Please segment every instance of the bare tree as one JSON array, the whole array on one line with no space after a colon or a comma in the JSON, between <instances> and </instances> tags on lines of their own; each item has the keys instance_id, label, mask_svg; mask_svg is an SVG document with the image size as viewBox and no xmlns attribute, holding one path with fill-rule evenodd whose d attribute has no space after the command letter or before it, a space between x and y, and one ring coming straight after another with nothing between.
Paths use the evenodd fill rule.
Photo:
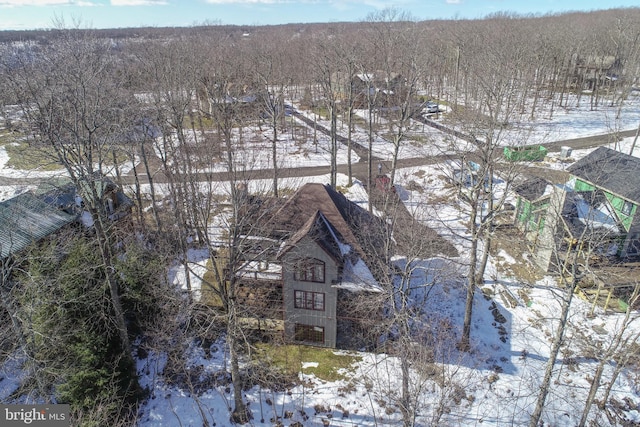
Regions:
<instances>
[{"instance_id":1,"label":"bare tree","mask_svg":"<svg viewBox=\"0 0 640 427\"><path fill-rule=\"evenodd\" d=\"M268 43L256 45L256 50L252 52L253 70L258 81L257 100L261 105L260 111L271 132L271 164L273 172L273 196L278 198L279 159L278 150L278 143L279 129L284 128L283 123L287 110L285 106L285 98L288 88L287 81L291 78L287 76L286 58L284 52L286 41L270 39Z\"/></svg>"},{"instance_id":2,"label":"bare tree","mask_svg":"<svg viewBox=\"0 0 640 427\"><path fill-rule=\"evenodd\" d=\"M640 337L640 333L632 331L630 328L633 322L637 320L637 315L633 314L633 308L637 302L640 294L640 285L635 284L629 296L627 308L623 319L617 327L612 340L605 345L601 354L593 376L581 418L578 425L582 427L586 425L591 409L601 385L606 366L614 357L618 364L623 364L624 355L630 351L634 351L635 344ZM616 378L612 376L611 383L615 382ZM594 346L597 352L600 346ZM609 396L605 396L604 404Z\"/></svg>"},{"instance_id":3,"label":"bare tree","mask_svg":"<svg viewBox=\"0 0 640 427\"><path fill-rule=\"evenodd\" d=\"M318 51L315 56L316 65L317 79L321 89L325 105L327 109L330 123L329 133L330 141L330 185L335 189L337 184L337 160L338 142L337 119L339 112L338 106L339 100L339 88L337 84L335 76L339 69L337 66L338 60L333 49L325 44L318 45Z\"/></svg>"},{"instance_id":4,"label":"bare tree","mask_svg":"<svg viewBox=\"0 0 640 427\"><path fill-rule=\"evenodd\" d=\"M130 125L126 120L128 95L112 71L114 63L109 42L97 39L89 32L62 29L60 38L42 49L36 57L17 56L18 63L6 72L9 82L21 105L26 118L33 130L31 145L46 148L65 169L83 199L85 208L91 216L109 287L114 317L126 357L131 359L131 345L124 313L121 302L118 280L113 269L114 261L113 247L115 243L112 224L105 207L104 180L113 148L124 129Z\"/></svg>"},{"instance_id":5,"label":"bare tree","mask_svg":"<svg viewBox=\"0 0 640 427\"><path fill-rule=\"evenodd\" d=\"M388 399L399 408L405 426L421 425L421 421L427 412L423 399L425 391L441 378L445 381L438 384L441 392L441 405L432 412L433 425L437 425L450 401L449 397L455 382L449 376L454 372L436 364L440 361L445 361L452 351L449 320L429 315L428 309L431 293L435 287L444 282L457 280L456 266L440 258L432 258L442 250L431 238L431 234L419 220L408 213L398 198L389 200L384 213L384 220L379 223L380 231L368 232L365 250L372 254L370 261L382 291L379 297L383 306L383 318L379 325L370 329L372 333L383 337L384 348L397 363L400 374L388 387L384 385L390 379L381 374L374 380L382 386L383 399ZM371 301L367 299L363 303L371 305Z\"/></svg>"},{"instance_id":6,"label":"bare tree","mask_svg":"<svg viewBox=\"0 0 640 427\"><path fill-rule=\"evenodd\" d=\"M416 115L421 113L417 95L424 68L421 52L416 48L421 37L419 27L408 14L402 13L395 9L385 9L378 14L370 17L370 30L372 34L370 41L372 45L370 50L374 52L375 63L380 69L376 71L371 71L375 86L373 90L382 92L376 96L381 97L378 107L384 113L388 128L389 137L393 146L391 161L391 186L395 181L396 170L400 151L412 126L412 119Z\"/></svg>"},{"instance_id":7,"label":"bare tree","mask_svg":"<svg viewBox=\"0 0 640 427\"><path fill-rule=\"evenodd\" d=\"M451 118L454 128L462 130L462 136L466 141L457 140L453 143L459 147L454 149L460 158L459 169L452 178L461 188L459 195L469 214L469 232L470 238L468 286L462 337L460 343L460 349L468 350L472 319L473 301L476 287L484 282L484 274L491 248L495 218L503 207L511 184L518 172L514 165L499 166L499 161L504 145L512 144L507 138L519 139L521 144L527 139L516 133L508 133L510 120L513 119L517 107L516 98L519 88L516 84L521 58L517 50L498 46L486 48L483 57L473 64L469 77L475 86L473 90L475 101L455 111ZM515 30L508 20L496 20L495 24L504 30ZM486 63L497 65L487 70ZM483 44L480 35L476 43ZM504 182L501 189L498 185L499 180Z\"/></svg>"},{"instance_id":8,"label":"bare tree","mask_svg":"<svg viewBox=\"0 0 640 427\"><path fill-rule=\"evenodd\" d=\"M558 355L564 343L565 334L569 327L569 316L574 295L583 280L588 277L597 277L597 271L592 263L595 255L609 252L616 237L612 230L604 229L599 225L599 210L590 204L578 218L564 218L568 207L580 202L571 200L564 188L556 188L551 198L547 221L549 225L545 225L548 235L541 240L543 247L551 250L552 264L559 274L559 280L561 299L561 310L551 345L550 353L542 380L535 407L532 413L529 426L536 427L540 421L551 386L551 380ZM581 423L585 424L590 407L597 391L606 361L596 369L597 380L592 384ZM626 314L622 329L615 335L609 348L614 353L629 337L627 326L632 319ZM633 290L631 301L637 300L637 290ZM609 360L609 350L604 352L604 359ZM601 165L607 164L601 161Z\"/></svg>"}]
</instances>

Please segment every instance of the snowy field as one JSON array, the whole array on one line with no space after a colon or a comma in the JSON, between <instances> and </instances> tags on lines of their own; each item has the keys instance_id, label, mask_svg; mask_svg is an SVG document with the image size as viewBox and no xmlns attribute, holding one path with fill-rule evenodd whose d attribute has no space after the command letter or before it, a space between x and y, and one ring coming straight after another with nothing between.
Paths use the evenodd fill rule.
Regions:
<instances>
[{"instance_id":1,"label":"snowy field","mask_svg":"<svg viewBox=\"0 0 640 427\"><path fill-rule=\"evenodd\" d=\"M454 349L455 336L434 350L439 380L415 378L421 389L415 393L420 402L417 426L525 426L534 407L560 310L559 295L553 279L548 277L533 283L524 283L504 273L509 264L518 262L510 255L503 252L490 260L486 286L497 298L487 301L479 291L475 299L471 353L461 353ZM400 389L398 359L383 354L351 353L357 358L343 380L332 382L320 380L304 371L300 374L301 385L279 392L254 386L244 392L253 416L249 426L273 426L278 421L285 426L369 426L402 425L399 411L388 398ZM421 321L427 324L450 324L454 331L461 329L464 306L464 267L467 256L466 216L458 204L438 165L398 170L398 191L410 212L450 240L462 252L458 259L446 260L438 258L424 260L423 277L417 279L427 282L444 269L449 273L432 287ZM597 309L590 317L591 306L576 297L570 315L570 326L566 341L569 347L561 355L552 380L552 387L543 417L546 426L573 427L578 423L596 365L588 349L609 343L622 320L621 315L603 313ZM142 386L149 390L149 398L141 409L138 427L181 426L230 426L229 414L233 399L226 384L212 385L196 390L175 385L162 374L168 360L166 352L150 352L146 357L137 359ZM543 142L602 134L614 128L625 130L637 127L640 120L640 101L635 97L623 110L622 120L614 120L615 108L600 107L599 112L589 112L587 102L583 108L555 112L553 121L540 120L527 130L529 143ZM219 340L206 349L192 343L185 343L187 365L203 382L229 367L224 340ZM286 134L281 134L282 167L301 167L328 164L327 138L319 138L317 151L311 142L304 146ZM640 424L639 399L634 373L623 371L614 385L612 395L624 408L623 412L631 424ZM446 152L446 137L427 127L422 137L428 144L410 144L400 152L403 158ZM4 401L17 386L21 374L14 359L8 359L2 367L0 383L0 401ZM6 168L7 152L0 146L0 178L35 178L34 173ZM254 150L249 154L256 167L269 167L268 143L267 139L260 150ZM329 176L313 176L281 182L281 188L296 188L306 182L329 182ZM18 185L0 186L0 200L33 188L27 181ZM348 190L347 197L365 207L368 202L363 186L357 183ZM391 144L379 135L374 142L375 154L388 160ZM593 408L591 418L594 426L612 425L604 413ZM176 267L168 273L170 280L178 286L184 286L185 273ZM205 268L203 253L195 250L191 253L198 272ZM555 169L567 167L571 162L554 161L552 156L544 165ZM352 138L364 144L368 138L363 128L357 128ZM591 150L574 150L570 160L578 160ZM253 189L268 188L269 180L251 182ZM620 142L622 151L629 152L633 137ZM221 182L213 190L226 195L228 186ZM410 191L412 181L428 191ZM607 364L603 378L607 379L614 366ZM339 163L346 162L346 150L341 148ZM198 277L192 276L191 286L198 290ZM346 177L340 174L338 185L346 185ZM495 312L500 312L504 321L497 321ZM640 326L633 322L632 331L640 331ZM421 126L416 125L415 132L421 134ZM640 157L640 147L633 154Z\"/></svg>"}]
</instances>

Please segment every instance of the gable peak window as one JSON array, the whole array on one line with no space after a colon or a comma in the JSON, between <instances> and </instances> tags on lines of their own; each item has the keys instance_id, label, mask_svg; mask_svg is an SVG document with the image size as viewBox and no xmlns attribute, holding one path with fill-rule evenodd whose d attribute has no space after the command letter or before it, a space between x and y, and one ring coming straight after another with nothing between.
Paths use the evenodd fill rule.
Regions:
<instances>
[{"instance_id":1,"label":"gable peak window","mask_svg":"<svg viewBox=\"0 0 640 427\"><path fill-rule=\"evenodd\" d=\"M295 279L301 281L323 283L325 282L325 264L323 261L316 259L307 259L297 264L295 272Z\"/></svg>"}]
</instances>

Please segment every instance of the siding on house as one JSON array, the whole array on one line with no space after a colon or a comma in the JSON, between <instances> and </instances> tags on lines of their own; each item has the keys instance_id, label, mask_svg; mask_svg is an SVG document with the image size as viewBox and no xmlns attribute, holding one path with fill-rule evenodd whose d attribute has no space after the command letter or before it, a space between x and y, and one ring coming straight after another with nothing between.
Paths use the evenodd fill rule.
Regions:
<instances>
[{"instance_id":1,"label":"siding on house","mask_svg":"<svg viewBox=\"0 0 640 427\"><path fill-rule=\"evenodd\" d=\"M517 202L516 217L517 222L522 225L523 231L527 232L532 231L540 232L544 227L545 220L548 207L548 201L542 202L532 202L520 197L519 197Z\"/></svg>"},{"instance_id":2,"label":"siding on house","mask_svg":"<svg viewBox=\"0 0 640 427\"><path fill-rule=\"evenodd\" d=\"M640 231L640 221L636 217L637 207L637 203L630 199L621 196L608 190L607 188L592 184L576 177L574 184L575 191L582 192L602 191L610 206L614 210L615 214L626 232L626 234L621 235L618 240L620 245L618 253L619 256L632 255L638 254L635 248L635 241L638 240ZM628 213L624 212L625 204L629 208Z\"/></svg>"},{"instance_id":3,"label":"siding on house","mask_svg":"<svg viewBox=\"0 0 640 427\"><path fill-rule=\"evenodd\" d=\"M612 242L618 244L617 256L640 255L640 217L637 213L640 200L640 159L605 147L599 147L587 156L579 160L566 170L572 175L566 185L558 185L553 192L544 191L544 180L532 179L515 188L518 199L514 221L524 231L529 240L534 242L533 254L537 265L546 271L550 268L554 250L561 244L560 240L562 233L567 233L574 238L580 235L580 227L590 226L602 230L606 223L611 227L610 239L607 243L607 252ZM589 208L596 213L600 210L608 218L590 222L584 218L579 218L578 202L592 204ZM535 212L540 212L541 216L536 216ZM604 204L608 209L600 208ZM613 231L614 222L617 230Z\"/></svg>"},{"instance_id":4,"label":"siding on house","mask_svg":"<svg viewBox=\"0 0 640 427\"><path fill-rule=\"evenodd\" d=\"M336 309L337 305L337 289L334 285L338 280L339 276L338 265L334 257L329 254L311 237L305 237L298 242L295 248L290 251L282 258L283 264L283 279L285 338L290 341L296 341L296 325L323 328L323 342L314 342L307 339L300 342L327 347L336 347L337 317ZM324 263L324 277L322 282L302 281L296 274L296 269L302 263L311 260L317 260ZM296 308L295 291L324 294L324 310L318 310L303 308Z\"/></svg>"},{"instance_id":5,"label":"siding on house","mask_svg":"<svg viewBox=\"0 0 640 427\"><path fill-rule=\"evenodd\" d=\"M608 192L604 191L605 196L614 210L624 227L627 232L629 231L632 225L635 215L637 207L633 202L626 200ZM629 203L631 206L629 213L623 213L625 203Z\"/></svg>"},{"instance_id":6,"label":"siding on house","mask_svg":"<svg viewBox=\"0 0 640 427\"><path fill-rule=\"evenodd\" d=\"M582 180L578 179L575 180L574 190L578 192L589 192L593 191L597 188L596 187Z\"/></svg>"}]
</instances>

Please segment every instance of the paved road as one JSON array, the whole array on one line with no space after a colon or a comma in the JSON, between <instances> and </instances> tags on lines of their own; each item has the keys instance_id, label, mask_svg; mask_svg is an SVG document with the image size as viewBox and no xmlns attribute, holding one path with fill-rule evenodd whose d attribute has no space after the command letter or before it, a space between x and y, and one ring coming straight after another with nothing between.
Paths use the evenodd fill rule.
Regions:
<instances>
[{"instance_id":1,"label":"paved road","mask_svg":"<svg viewBox=\"0 0 640 427\"><path fill-rule=\"evenodd\" d=\"M544 144L550 152L559 152L562 146L567 146L575 149L590 148L611 143L616 134L607 133L600 135L557 141ZM293 168L283 168L279 170L281 178L290 178L323 175L330 173L329 165L324 166L301 166ZM427 165L439 163L456 158L451 155L438 155L434 156L399 159L398 164L399 168ZM367 148L352 141L352 148L360 157L360 161L352 164L352 172L354 176L364 177L368 175ZM27 185L47 181L49 178L17 178L0 176L0 185ZM198 173L196 177L197 181L223 181L228 180L228 172L215 172L213 173ZM273 169L261 169L248 172L247 179L269 179L273 177ZM444 132L453 133L464 139L470 140L470 137L464 135L459 132L449 129L432 120L422 118L421 121ZM167 182L167 179L160 170L159 163L154 161L153 169L158 171L153 176L154 182L159 183ZM310 119L294 111L296 118L313 128L314 122ZM122 176L122 184L133 184L135 180L132 173ZM624 131L618 132L616 136L623 137L635 136L636 129ZM141 164L137 169L140 180L145 183L147 177ZM348 166L345 164L339 164L337 173L348 174ZM374 164L382 163L386 171L390 166L390 162L385 162L374 156ZM315 123L316 129L325 134L329 135L329 129ZM343 144L347 144L347 138L339 134L336 139ZM534 173L544 173L533 168Z\"/></svg>"}]
</instances>

